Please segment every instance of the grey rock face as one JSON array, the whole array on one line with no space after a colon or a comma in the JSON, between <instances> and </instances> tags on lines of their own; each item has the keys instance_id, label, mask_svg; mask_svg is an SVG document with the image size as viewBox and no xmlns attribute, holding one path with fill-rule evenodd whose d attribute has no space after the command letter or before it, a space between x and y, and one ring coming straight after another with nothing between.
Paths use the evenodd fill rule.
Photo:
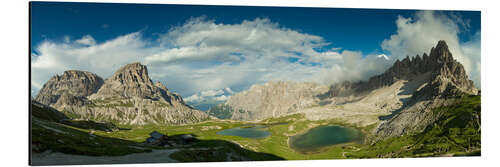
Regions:
<instances>
[{"instance_id":1,"label":"grey rock face","mask_svg":"<svg viewBox=\"0 0 500 167\"><path fill-rule=\"evenodd\" d=\"M149 77L147 67L139 63L131 63L133 64L128 64L121 68L117 71L109 78L105 82L101 89L97 92L95 96L100 98L117 97L127 98L134 97L147 98L145 99L161 98L162 96L159 87L155 86Z\"/></svg>"},{"instance_id":2,"label":"grey rock face","mask_svg":"<svg viewBox=\"0 0 500 167\"><path fill-rule=\"evenodd\" d=\"M312 83L300 83L285 81L271 81L262 85L254 85L248 90L231 96L225 104L221 104L218 106L226 106L218 108L227 108L228 106L233 110L231 119L238 120L259 120L273 117L277 117L295 112L297 110L317 104L319 101L318 95L327 91L328 87Z\"/></svg>"},{"instance_id":3,"label":"grey rock face","mask_svg":"<svg viewBox=\"0 0 500 167\"><path fill-rule=\"evenodd\" d=\"M66 101L68 95L74 96L80 98L88 96L96 92L101 87L104 82L102 78L90 72L74 70L70 70L64 72L62 76L57 75L51 78L42 88L39 92L35 100L43 104L48 105L52 105L56 103L60 100L61 96L66 96L61 100Z\"/></svg>"},{"instance_id":4,"label":"grey rock face","mask_svg":"<svg viewBox=\"0 0 500 167\"><path fill-rule=\"evenodd\" d=\"M189 124L211 119L208 115L200 111L196 110L185 104L181 96L175 93L169 92L167 88L160 82L153 83L149 77L147 67L139 63L132 63L121 68L110 77L104 81L94 74L87 72L81 72L73 75L74 70L65 72L62 77L56 76L51 79L38 94L37 99L46 104L66 113L69 113L79 118L100 121L109 121L121 124L132 124L136 125L149 124Z\"/></svg>"},{"instance_id":5,"label":"grey rock face","mask_svg":"<svg viewBox=\"0 0 500 167\"><path fill-rule=\"evenodd\" d=\"M372 77L366 82L351 83L347 82L331 85L330 92L331 96L337 96L341 92L351 91L347 94L356 93L362 93L386 86L389 86L399 80L410 80L426 73L432 73L433 85L428 85L431 87L440 87L436 92L428 92L435 96L443 93L444 89L443 85L449 84L459 90L469 94L477 94L477 90L474 86L473 81L469 80L464 68L460 63L453 59L452 54L449 50L445 41L442 40L438 42L437 46L432 48L429 57L425 52L422 58L418 55L411 59L407 57L401 61L397 60L392 67L382 74Z\"/></svg>"},{"instance_id":6,"label":"grey rock face","mask_svg":"<svg viewBox=\"0 0 500 167\"><path fill-rule=\"evenodd\" d=\"M478 94L478 90L474 86L472 81L468 79L465 69L460 63L453 59L452 54L448 49L448 47L444 41L439 41L436 47L432 48L429 56L425 55L422 60L415 59L414 65L406 67L415 72L407 73L401 77L406 77L424 72L431 72L431 76L426 84L420 89L412 94L411 100L408 102L407 107L400 109L399 113L390 119L381 123L375 131L376 136L380 139L393 136L396 136L422 130L434 122L442 114L431 112L433 108L451 104L459 94ZM399 70L395 68L390 69L394 74Z\"/></svg>"},{"instance_id":7,"label":"grey rock face","mask_svg":"<svg viewBox=\"0 0 500 167\"><path fill-rule=\"evenodd\" d=\"M410 133L415 132L419 132L423 130L437 120L443 113L436 112L432 112L432 109L442 106L451 105L455 99L436 99L430 100L420 101L403 109L400 113L396 115L392 118L388 120L383 122L375 129L374 133L377 140Z\"/></svg>"}]
</instances>

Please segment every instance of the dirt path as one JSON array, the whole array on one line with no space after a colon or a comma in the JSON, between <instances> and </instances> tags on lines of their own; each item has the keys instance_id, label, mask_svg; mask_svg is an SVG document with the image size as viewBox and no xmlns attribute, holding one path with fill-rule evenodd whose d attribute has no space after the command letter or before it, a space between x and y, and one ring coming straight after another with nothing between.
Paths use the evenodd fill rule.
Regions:
<instances>
[{"instance_id":1,"label":"dirt path","mask_svg":"<svg viewBox=\"0 0 500 167\"><path fill-rule=\"evenodd\" d=\"M73 155L56 152L52 152L36 153L32 155L32 165L72 165L95 164L114 164L137 163L156 163L179 162L170 158L169 155L179 150L177 149L166 149L164 150L154 150L148 153L139 153L131 154L123 156L95 156Z\"/></svg>"}]
</instances>

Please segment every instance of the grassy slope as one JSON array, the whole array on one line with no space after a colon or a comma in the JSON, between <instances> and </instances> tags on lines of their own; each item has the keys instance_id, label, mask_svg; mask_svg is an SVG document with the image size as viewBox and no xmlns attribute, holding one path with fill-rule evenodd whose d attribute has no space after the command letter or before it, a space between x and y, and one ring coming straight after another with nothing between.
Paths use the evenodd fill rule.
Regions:
<instances>
[{"instance_id":1,"label":"grassy slope","mask_svg":"<svg viewBox=\"0 0 500 167\"><path fill-rule=\"evenodd\" d=\"M481 106L480 96L464 96L454 105L442 107L432 111L444 113L433 125L428 127L421 133L396 137L385 140L369 146L365 146L359 151L347 154L348 157L353 158L388 157L418 157L422 156L463 155L480 155L481 140L480 123L481 113L480 104Z\"/></svg>"},{"instance_id":2,"label":"grassy slope","mask_svg":"<svg viewBox=\"0 0 500 167\"><path fill-rule=\"evenodd\" d=\"M61 120L68 119L68 117L64 114L55 110L52 110L48 108L42 108L41 106L35 105L33 103L31 112L32 116L43 120L55 122L59 122Z\"/></svg>"},{"instance_id":3,"label":"grassy slope","mask_svg":"<svg viewBox=\"0 0 500 167\"><path fill-rule=\"evenodd\" d=\"M84 121L73 122L68 120L62 121L59 120L68 118L47 109L32 105L33 114L32 121L32 129L31 134L32 140L33 152L43 152L49 150L63 153L96 156L106 155L115 156L128 154L132 153L147 152L151 151L151 147L143 146L136 142L121 139L106 137L99 135L90 135L91 129L106 129L107 125L103 123L106 127L97 127L102 124L91 122L87 123ZM103 131L96 131L104 133Z\"/></svg>"}]
</instances>

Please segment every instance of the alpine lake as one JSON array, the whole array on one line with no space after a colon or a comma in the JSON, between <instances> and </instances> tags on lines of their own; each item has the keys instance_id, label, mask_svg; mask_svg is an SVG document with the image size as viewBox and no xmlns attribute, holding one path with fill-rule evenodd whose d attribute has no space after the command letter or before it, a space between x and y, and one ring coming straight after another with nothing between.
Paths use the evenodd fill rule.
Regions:
<instances>
[{"instance_id":1,"label":"alpine lake","mask_svg":"<svg viewBox=\"0 0 500 167\"><path fill-rule=\"evenodd\" d=\"M302 134L299 134L294 136L290 136L289 140L289 144L291 148L295 150L303 153L316 152L321 151L323 148L335 145L348 143L355 142L361 142L363 138L363 133L355 128L345 127L337 125L324 125L317 127L313 128Z\"/></svg>"},{"instance_id":2,"label":"alpine lake","mask_svg":"<svg viewBox=\"0 0 500 167\"><path fill-rule=\"evenodd\" d=\"M270 136L271 134L269 131L265 130L266 126L258 125L254 125L256 126L249 126L237 127L220 131L215 134L230 136L237 136L246 138L250 138L255 139L264 138Z\"/></svg>"},{"instance_id":3,"label":"alpine lake","mask_svg":"<svg viewBox=\"0 0 500 167\"><path fill-rule=\"evenodd\" d=\"M336 125L322 125L317 127L310 129L304 133L294 135L289 137L289 147L299 152L303 153L307 153L320 152L324 148L335 145L356 142L361 142L363 138L363 133L359 130L353 128ZM272 133L267 130L268 126L260 125L248 125L222 130L215 133L219 135L233 136L237 136L252 139L262 139L268 137L272 137Z\"/></svg>"}]
</instances>

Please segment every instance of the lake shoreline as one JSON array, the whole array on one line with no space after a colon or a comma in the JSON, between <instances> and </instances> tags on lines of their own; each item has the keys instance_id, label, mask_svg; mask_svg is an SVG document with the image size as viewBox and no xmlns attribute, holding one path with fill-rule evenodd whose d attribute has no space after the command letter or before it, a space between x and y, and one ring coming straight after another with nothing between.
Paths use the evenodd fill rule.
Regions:
<instances>
[{"instance_id":1,"label":"lake shoreline","mask_svg":"<svg viewBox=\"0 0 500 167\"><path fill-rule=\"evenodd\" d=\"M314 154L323 152L331 148L355 144L358 143L362 143L365 135L362 130L354 127L349 126L345 126L337 124L328 124L323 123L319 124L313 124L307 128L296 133L285 135L289 138L287 138L287 146L296 152L303 154ZM292 144L292 137L296 137L295 136L299 137L308 133L312 133L311 130L316 128L320 128L323 127L325 128L330 127L334 127L341 128L338 130L349 130L344 132L345 133L351 133L348 131L353 130L357 131L356 132L356 137L353 138L352 141L345 142L339 141L342 143L333 144L331 145L327 144L324 146L318 146L318 148L317 149L313 148L312 150L307 151L301 150ZM347 134L345 135L349 135L351 134Z\"/></svg>"}]
</instances>

